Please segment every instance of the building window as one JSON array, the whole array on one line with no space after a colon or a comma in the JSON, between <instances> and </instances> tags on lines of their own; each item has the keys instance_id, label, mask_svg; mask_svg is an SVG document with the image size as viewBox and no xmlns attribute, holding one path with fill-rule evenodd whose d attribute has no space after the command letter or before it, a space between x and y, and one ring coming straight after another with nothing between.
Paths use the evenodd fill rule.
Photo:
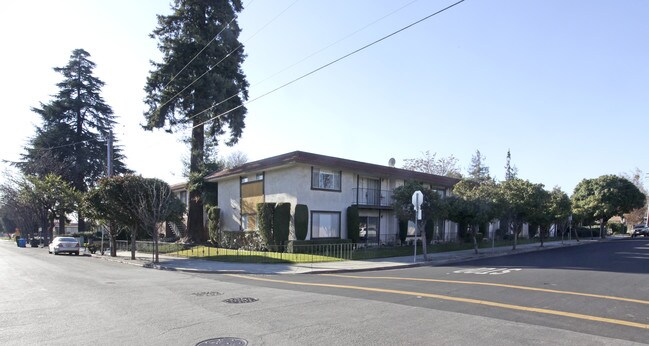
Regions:
<instances>
[{"instance_id":1,"label":"building window","mask_svg":"<svg viewBox=\"0 0 649 346\"><path fill-rule=\"evenodd\" d=\"M311 216L312 223L311 226L311 239L326 238L340 238L340 234L341 223L340 225L341 213L339 212L332 212L312 211Z\"/></svg>"},{"instance_id":2,"label":"building window","mask_svg":"<svg viewBox=\"0 0 649 346\"><path fill-rule=\"evenodd\" d=\"M187 191L180 191L180 192L178 197L185 206L187 206L188 202L187 195L188 197Z\"/></svg>"},{"instance_id":3,"label":"building window","mask_svg":"<svg viewBox=\"0 0 649 346\"><path fill-rule=\"evenodd\" d=\"M257 226L257 215L255 214L243 214L241 218L241 224L242 230L247 231L252 230L256 230Z\"/></svg>"},{"instance_id":4,"label":"building window","mask_svg":"<svg viewBox=\"0 0 649 346\"><path fill-rule=\"evenodd\" d=\"M341 191L341 171L335 171L312 167L312 189L326 190L335 191Z\"/></svg>"}]
</instances>

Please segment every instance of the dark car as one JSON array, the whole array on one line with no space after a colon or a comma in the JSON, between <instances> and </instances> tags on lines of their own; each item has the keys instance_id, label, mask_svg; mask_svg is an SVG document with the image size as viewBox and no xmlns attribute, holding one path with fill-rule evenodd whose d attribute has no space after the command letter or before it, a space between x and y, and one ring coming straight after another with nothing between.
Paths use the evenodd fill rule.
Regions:
<instances>
[{"instance_id":1,"label":"dark car","mask_svg":"<svg viewBox=\"0 0 649 346\"><path fill-rule=\"evenodd\" d=\"M631 236L632 237L644 236L645 237L649 236L649 227L636 227L638 228L634 228L634 230Z\"/></svg>"}]
</instances>

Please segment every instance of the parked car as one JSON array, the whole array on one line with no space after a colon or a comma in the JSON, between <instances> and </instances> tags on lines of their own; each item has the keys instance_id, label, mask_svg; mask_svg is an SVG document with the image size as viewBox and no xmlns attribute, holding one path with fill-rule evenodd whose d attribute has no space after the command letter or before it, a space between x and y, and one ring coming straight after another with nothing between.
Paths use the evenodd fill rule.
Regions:
<instances>
[{"instance_id":1,"label":"parked car","mask_svg":"<svg viewBox=\"0 0 649 346\"><path fill-rule=\"evenodd\" d=\"M67 253L72 254L79 255L80 249L80 245L78 240L72 237L63 237L59 236L54 238L52 242L49 245L49 253L54 253L56 256L60 253Z\"/></svg>"},{"instance_id":2,"label":"parked car","mask_svg":"<svg viewBox=\"0 0 649 346\"><path fill-rule=\"evenodd\" d=\"M631 236L632 237L636 237L641 236L648 237L649 235L649 227L636 227L638 228L634 228L634 230Z\"/></svg>"}]
</instances>

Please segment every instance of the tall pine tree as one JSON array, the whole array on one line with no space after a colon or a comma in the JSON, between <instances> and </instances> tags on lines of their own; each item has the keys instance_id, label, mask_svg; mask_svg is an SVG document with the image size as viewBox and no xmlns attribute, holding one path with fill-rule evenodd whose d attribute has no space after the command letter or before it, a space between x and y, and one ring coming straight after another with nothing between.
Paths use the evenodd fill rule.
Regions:
<instances>
[{"instance_id":1,"label":"tall pine tree","mask_svg":"<svg viewBox=\"0 0 649 346\"><path fill-rule=\"evenodd\" d=\"M158 26L150 36L158 40L158 46L163 55L162 62L155 63L145 86L147 104L150 109L145 113L146 129L166 127L168 131L191 128L189 175L189 185L188 236L194 240L201 241L207 238L203 223L203 179L207 172L206 160L209 152L208 148L217 146L219 137L228 129L230 137L225 144L234 145L242 135L246 110L243 104L248 97L248 83L241 68L245 56L243 46L238 40L240 32L236 17L243 8L240 0L173 0L171 16L158 15Z\"/></svg>"},{"instance_id":2,"label":"tall pine tree","mask_svg":"<svg viewBox=\"0 0 649 346\"><path fill-rule=\"evenodd\" d=\"M107 137L115 122L113 112L110 106L105 103L100 92L105 83L92 74L96 64L90 60L90 54L82 49L77 49L72 52L68 65L53 69L64 77L57 85L59 91L49 103L40 103L40 107L31 108L42 118L42 125L36 127L36 134L25 149L26 153L22 155L22 161L16 164L25 174L43 177L50 173L55 174L72 183L75 189L84 192L94 185L98 178L105 174L107 165ZM128 172L123 162L123 156L119 147L115 146L113 153L113 169L116 174ZM78 210L79 231L85 231L85 220Z\"/></svg>"},{"instance_id":3,"label":"tall pine tree","mask_svg":"<svg viewBox=\"0 0 649 346\"><path fill-rule=\"evenodd\" d=\"M468 178L476 181L482 183L491 180L489 172L489 167L485 163L486 158L483 156L479 150L476 150L476 153L472 156L470 165L468 169Z\"/></svg>"}]
</instances>

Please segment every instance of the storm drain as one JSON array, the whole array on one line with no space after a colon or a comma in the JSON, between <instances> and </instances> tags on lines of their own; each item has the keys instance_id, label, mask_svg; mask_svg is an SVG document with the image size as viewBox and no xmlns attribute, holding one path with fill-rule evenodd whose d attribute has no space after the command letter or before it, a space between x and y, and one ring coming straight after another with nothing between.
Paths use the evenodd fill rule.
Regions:
<instances>
[{"instance_id":1,"label":"storm drain","mask_svg":"<svg viewBox=\"0 0 649 346\"><path fill-rule=\"evenodd\" d=\"M220 337L222 338L217 338L209 339L202 341L196 344L196 346L221 345L244 346L248 345L248 344L247 340L239 338L231 337Z\"/></svg>"},{"instance_id":2,"label":"storm drain","mask_svg":"<svg viewBox=\"0 0 649 346\"><path fill-rule=\"evenodd\" d=\"M259 299L248 297L244 297L240 298L232 298L224 300L223 302L231 304L237 304L250 303L257 302Z\"/></svg>"},{"instance_id":3,"label":"storm drain","mask_svg":"<svg viewBox=\"0 0 649 346\"><path fill-rule=\"evenodd\" d=\"M208 291L204 292L198 292L192 293L192 295L200 297L213 296L218 296L223 294L223 293L215 291Z\"/></svg>"}]
</instances>

